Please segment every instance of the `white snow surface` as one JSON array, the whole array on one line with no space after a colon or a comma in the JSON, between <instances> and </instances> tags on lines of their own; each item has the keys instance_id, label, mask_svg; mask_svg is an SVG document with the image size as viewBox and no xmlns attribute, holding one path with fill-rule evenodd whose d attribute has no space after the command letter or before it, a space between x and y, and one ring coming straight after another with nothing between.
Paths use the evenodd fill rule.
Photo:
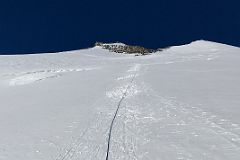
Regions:
<instances>
[{"instance_id":1,"label":"white snow surface","mask_svg":"<svg viewBox=\"0 0 240 160\"><path fill-rule=\"evenodd\" d=\"M98 47L89 49L50 54L0 56L0 160L106 160L107 148L111 123L113 123L109 146L109 160L240 160L240 52L239 48L218 43L200 40L187 45L172 47L170 49L147 56L137 56L113 53ZM119 109L113 122L113 118L119 105Z\"/></svg>"}]
</instances>

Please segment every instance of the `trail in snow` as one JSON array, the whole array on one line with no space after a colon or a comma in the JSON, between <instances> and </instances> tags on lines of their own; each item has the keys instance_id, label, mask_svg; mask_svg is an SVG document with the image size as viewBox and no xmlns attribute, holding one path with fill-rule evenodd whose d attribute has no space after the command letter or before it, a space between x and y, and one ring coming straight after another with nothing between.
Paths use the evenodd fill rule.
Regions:
<instances>
[{"instance_id":1,"label":"trail in snow","mask_svg":"<svg viewBox=\"0 0 240 160\"><path fill-rule=\"evenodd\" d=\"M111 129L111 133L114 126L114 122L117 116L116 103L118 111L121 107L121 104L125 97L130 96L134 96L138 92L133 84L134 79L139 71L139 63L131 67L125 72L128 74L121 77L116 78L117 86L110 90L106 92L106 98L101 98L96 102L91 107L97 106L97 114L93 115L87 126L89 126L85 130L79 133L80 135L79 137L73 138L73 140L70 144L63 148L55 159L58 160L67 160L88 159L92 159L94 160L99 159L99 160L107 158L107 153L110 157L110 153L115 154L111 152L111 144L110 146L112 136L116 135L109 134ZM136 75L133 77L128 75Z\"/></svg>"},{"instance_id":2,"label":"trail in snow","mask_svg":"<svg viewBox=\"0 0 240 160\"><path fill-rule=\"evenodd\" d=\"M112 109L105 110L100 106L107 102L98 103L99 107L99 114L95 116L98 118L93 120L84 134L77 139L66 152L64 157L57 160L76 159L104 159L104 153L106 160L111 159L152 160L161 158L169 160L174 159L194 159L197 157L203 159L222 159L231 158L231 160L237 160L238 154L240 150L240 127L236 124L218 117L213 114L204 111L198 107L182 103L171 97L162 96L153 89L150 84L145 83L143 78L144 68L139 76L140 65L135 65L128 70L126 75L117 78L116 80L124 83L111 90L107 91L106 95L108 99L113 101L108 104ZM115 109L114 114L110 114L114 108L115 103L119 104ZM141 76L136 80L134 77ZM98 135L95 139L92 137ZM107 144L104 142L107 138Z\"/></svg>"},{"instance_id":3,"label":"trail in snow","mask_svg":"<svg viewBox=\"0 0 240 160\"><path fill-rule=\"evenodd\" d=\"M240 149L239 98L240 88L238 84L240 79L239 62L239 48L202 41L198 41L185 46L172 47L162 52L147 56L139 57L110 53L100 48L96 48L57 54L51 54L24 56L0 56L0 160L50 160L116 160L203 160L240 160Z\"/></svg>"},{"instance_id":4,"label":"trail in snow","mask_svg":"<svg viewBox=\"0 0 240 160\"><path fill-rule=\"evenodd\" d=\"M127 93L129 89L132 85L137 73L135 73L132 78L131 81L124 92L117 106L117 108L115 112L114 116L111 122L111 124L109 130L109 135L107 143L108 145L107 147L106 160L110 159L109 158L109 154L111 142L112 135L112 131L114 123L116 119L116 117L117 115L123 100L124 100L127 95ZM134 67L129 70L130 71L137 71L139 69L139 65L135 65ZM128 76L126 77L130 77L132 76Z\"/></svg>"},{"instance_id":5,"label":"trail in snow","mask_svg":"<svg viewBox=\"0 0 240 160\"><path fill-rule=\"evenodd\" d=\"M29 84L35 82L49 79L54 78L56 78L62 76L62 74L66 73L75 72L89 71L99 69L99 67L87 67L83 68L67 69L54 69L42 70L30 72L22 73L18 75L14 75L14 79L13 77L9 82L10 87L11 86L22 85Z\"/></svg>"},{"instance_id":6,"label":"trail in snow","mask_svg":"<svg viewBox=\"0 0 240 160\"><path fill-rule=\"evenodd\" d=\"M113 159L117 159L123 155L125 155L127 159L160 159L158 158L167 159L194 159L197 157L201 159L230 159L237 160L240 149L239 129L237 126L230 123L221 124L221 120L214 115L206 112L196 107L192 107L177 101L175 99L161 96L153 90L148 85L145 90L136 96L125 100L126 110L119 113L117 124L118 128L115 134L113 151L115 154ZM141 101L141 97L145 97L144 101Z\"/></svg>"}]
</instances>

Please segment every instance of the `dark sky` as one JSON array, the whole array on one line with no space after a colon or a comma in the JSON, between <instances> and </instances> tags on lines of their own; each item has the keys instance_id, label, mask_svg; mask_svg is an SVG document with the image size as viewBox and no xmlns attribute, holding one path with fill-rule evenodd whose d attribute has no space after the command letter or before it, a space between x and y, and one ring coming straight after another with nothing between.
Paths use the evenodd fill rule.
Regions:
<instances>
[{"instance_id":1,"label":"dark sky","mask_svg":"<svg viewBox=\"0 0 240 160\"><path fill-rule=\"evenodd\" d=\"M114 42L118 41L134 45L140 45L151 48L155 48L188 43L194 40L202 39L220 42L236 46L240 46L240 0L221 0L143 0L70 0L2 0L0 2L0 54L54 52L84 48L92 46L97 41L110 42Z\"/></svg>"}]
</instances>

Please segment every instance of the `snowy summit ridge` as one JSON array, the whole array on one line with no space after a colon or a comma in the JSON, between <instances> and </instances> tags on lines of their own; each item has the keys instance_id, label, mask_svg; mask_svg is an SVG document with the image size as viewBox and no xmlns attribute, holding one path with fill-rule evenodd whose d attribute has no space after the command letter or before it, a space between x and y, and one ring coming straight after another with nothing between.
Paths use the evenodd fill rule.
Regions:
<instances>
[{"instance_id":1,"label":"snowy summit ridge","mask_svg":"<svg viewBox=\"0 0 240 160\"><path fill-rule=\"evenodd\" d=\"M0 160L104 160L144 160L148 159L155 160L161 159L170 160L190 159L195 160L240 160L240 153L240 84L240 48L213 42L200 40L186 45L176 46L145 56L136 57L131 54L117 54L101 47L108 46L114 50L120 46L129 46L124 44L104 44L100 46L87 49L64 52L57 54L14 55L0 56Z\"/></svg>"}]
</instances>

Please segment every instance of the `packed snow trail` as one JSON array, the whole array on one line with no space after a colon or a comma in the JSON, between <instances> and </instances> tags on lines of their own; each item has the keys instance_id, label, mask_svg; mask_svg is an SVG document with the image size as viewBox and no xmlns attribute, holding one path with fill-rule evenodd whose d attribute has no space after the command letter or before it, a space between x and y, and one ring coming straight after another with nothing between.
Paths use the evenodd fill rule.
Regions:
<instances>
[{"instance_id":1,"label":"packed snow trail","mask_svg":"<svg viewBox=\"0 0 240 160\"><path fill-rule=\"evenodd\" d=\"M110 145L111 141L112 133L112 129L117 115L123 100L124 100L127 95L127 93L133 82L135 78L137 73L136 72L131 80L130 84L128 85L121 98L117 106L117 108L113 118L111 122L110 129L109 128L109 133L108 142L107 142L108 144L107 149L106 160L110 159L109 158ZM135 67L137 66L136 64Z\"/></svg>"}]
</instances>

